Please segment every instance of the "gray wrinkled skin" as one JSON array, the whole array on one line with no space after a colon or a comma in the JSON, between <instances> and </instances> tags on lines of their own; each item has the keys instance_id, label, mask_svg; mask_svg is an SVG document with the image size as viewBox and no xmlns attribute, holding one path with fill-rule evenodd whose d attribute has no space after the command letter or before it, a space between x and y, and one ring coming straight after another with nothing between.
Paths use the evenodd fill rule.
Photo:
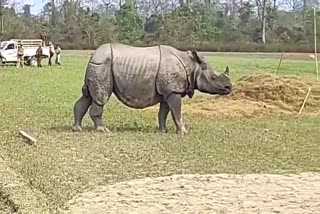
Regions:
<instances>
[{"instance_id":1,"label":"gray wrinkled skin","mask_svg":"<svg viewBox=\"0 0 320 214\"><path fill-rule=\"evenodd\" d=\"M94 123L95 127L97 131L110 132L103 124L102 117L104 107L113 93L124 104L132 108L141 109L160 103L160 107L158 115L159 131L166 131L166 119L170 111L174 122L178 133L188 133L182 120L181 105L181 98L187 95L192 98L195 89L204 93L222 95L227 95L232 91L232 86L228 66L224 73L218 74L207 64L203 58L198 55L196 51L191 51L183 52L169 46L164 45L148 47L135 47L118 43L100 45L93 54L87 66L81 98L74 104L74 120L73 131L82 131L81 125L82 119L90 107L89 114Z\"/></svg>"}]
</instances>

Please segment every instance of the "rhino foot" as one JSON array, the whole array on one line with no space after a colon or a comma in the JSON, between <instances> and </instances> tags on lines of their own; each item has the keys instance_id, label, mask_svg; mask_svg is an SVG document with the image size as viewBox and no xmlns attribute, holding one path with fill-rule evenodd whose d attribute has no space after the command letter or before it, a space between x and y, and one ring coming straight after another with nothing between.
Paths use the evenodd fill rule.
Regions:
<instances>
[{"instance_id":1,"label":"rhino foot","mask_svg":"<svg viewBox=\"0 0 320 214\"><path fill-rule=\"evenodd\" d=\"M182 128L181 130L177 130L177 134L183 135L187 135L188 134L188 130L187 132L186 128Z\"/></svg>"},{"instance_id":2,"label":"rhino foot","mask_svg":"<svg viewBox=\"0 0 320 214\"><path fill-rule=\"evenodd\" d=\"M72 125L72 130L75 132L82 132L82 128L80 126L76 125L74 125L73 127Z\"/></svg>"},{"instance_id":3,"label":"rhino foot","mask_svg":"<svg viewBox=\"0 0 320 214\"><path fill-rule=\"evenodd\" d=\"M161 133L167 133L167 129L165 128L158 128L158 132Z\"/></svg>"},{"instance_id":4,"label":"rhino foot","mask_svg":"<svg viewBox=\"0 0 320 214\"><path fill-rule=\"evenodd\" d=\"M97 132L107 133L111 133L111 131L107 128L103 126L97 126L96 129Z\"/></svg>"}]
</instances>

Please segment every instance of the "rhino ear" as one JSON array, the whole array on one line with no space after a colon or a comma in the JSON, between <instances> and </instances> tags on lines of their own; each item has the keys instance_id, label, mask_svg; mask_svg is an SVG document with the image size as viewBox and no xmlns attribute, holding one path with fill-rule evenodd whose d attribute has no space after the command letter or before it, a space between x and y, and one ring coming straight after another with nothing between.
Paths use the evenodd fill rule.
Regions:
<instances>
[{"instance_id":1,"label":"rhino ear","mask_svg":"<svg viewBox=\"0 0 320 214\"><path fill-rule=\"evenodd\" d=\"M229 67L227 65L224 73L227 75L229 75Z\"/></svg>"},{"instance_id":2,"label":"rhino ear","mask_svg":"<svg viewBox=\"0 0 320 214\"><path fill-rule=\"evenodd\" d=\"M199 57L198 53L194 50L190 51L190 50L187 52L190 57L196 62L200 64L204 61Z\"/></svg>"}]
</instances>

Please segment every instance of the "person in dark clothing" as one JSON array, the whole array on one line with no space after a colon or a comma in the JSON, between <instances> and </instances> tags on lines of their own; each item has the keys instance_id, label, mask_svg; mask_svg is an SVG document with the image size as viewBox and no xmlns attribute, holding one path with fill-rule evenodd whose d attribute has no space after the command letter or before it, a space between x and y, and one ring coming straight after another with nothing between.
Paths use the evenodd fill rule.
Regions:
<instances>
[{"instance_id":1,"label":"person in dark clothing","mask_svg":"<svg viewBox=\"0 0 320 214\"><path fill-rule=\"evenodd\" d=\"M23 69L24 65L24 49L21 43L20 45L19 43L18 48L18 61L16 65L18 67L22 67Z\"/></svg>"},{"instance_id":2,"label":"person in dark clothing","mask_svg":"<svg viewBox=\"0 0 320 214\"><path fill-rule=\"evenodd\" d=\"M60 59L61 55L61 49L59 45L56 45L55 54L56 52L56 57L55 64L57 65L61 65Z\"/></svg>"},{"instance_id":3,"label":"person in dark clothing","mask_svg":"<svg viewBox=\"0 0 320 214\"><path fill-rule=\"evenodd\" d=\"M40 44L36 52L37 62L37 67L42 67L41 63L43 51L42 52L42 47Z\"/></svg>"}]
</instances>

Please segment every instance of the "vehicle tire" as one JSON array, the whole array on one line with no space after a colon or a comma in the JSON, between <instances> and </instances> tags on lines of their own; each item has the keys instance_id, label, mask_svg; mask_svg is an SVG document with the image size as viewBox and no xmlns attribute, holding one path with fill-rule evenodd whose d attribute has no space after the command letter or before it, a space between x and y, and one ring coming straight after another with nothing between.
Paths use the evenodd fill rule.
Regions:
<instances>
[{"instance_id":1,"label":"vehicle tire","mask_svg":"<svg viewBox=\"0 0 320 214\"><path fill-rule=\"evenodd\" d=\"M5 65L5 61L3 61L3 59L0 55L0 66L4 66Z\"/></svg>"},{"instance_id":2,"label":"vehicle tire","mask_svg":"<svg viewBox=\"0 0 320 214\"><path fill-rule=\"evenodd\" d=\"M36 67L37 65L37 61L36 57L32 57L29 62L30 66L32 67Z\"/></svg>"}]
</instances>

